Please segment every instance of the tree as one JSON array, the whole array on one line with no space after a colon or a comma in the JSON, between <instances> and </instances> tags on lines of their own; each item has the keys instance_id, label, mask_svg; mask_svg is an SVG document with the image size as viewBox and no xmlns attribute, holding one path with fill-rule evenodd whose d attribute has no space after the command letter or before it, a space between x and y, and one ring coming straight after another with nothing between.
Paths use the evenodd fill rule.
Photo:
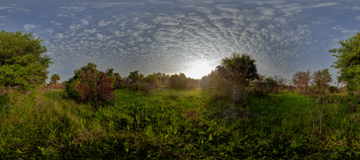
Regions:
<instances>
[{"instance_id":1,"label":"tree","mask_svg":"<svg viewBox=\"0 0 360 160\"><path fill-rule=\"evenodd\" d=\"M125 87L125 83L124 85L125 82L121 77L119 73L114 73L114 75L115 81L114 86L116 89L120 89Z\"/></svg>"},{"instance_id":2,"label":"tree","mask_svg":"<svg viewBox=\"0 0 360 160\"><path fill-rule=\"evenodd\" d=\"M141 80L145 77L143 75L138 73L140 71L137 70L133 72L130 72L129 78L131 81L131 83L134 83L138 81L143 81Z\"/></svg>"},{"instance_id":3,"label":"tree","mask_svg":"<svg viewBox=\"0 0 360 160\"><path fill-rule=\"evenodd\" d=\"M57 85L59 83L56 81L60 80L60 76L57 74L53 74L51 77L51 81L53 85Z\"/></svg>"},{"instance_id":4,"label":"tree","mask_svg":"<svg viewBox=\"0 0 360 160\"><path fill-rule=\"evenodd\" d=\"M305 89L305 92L308 93L310 80L311 80L310 74L310 70L306 70L308 71L298 71L298 72L294 74L292 81L294 85L298 88L302 90Z\"/></svg>"},{"instance_id":5,"label":"tree","mask_svg":"<svg viewBox=\"0 0 360 160\"><path fill-rule=\"evenodd\" d=\"M257 69L255 63L256 60L251 58L250 56L246 54L241 54L243 55L233 53L232 56L223 58L220 66L217 66L217 72L219 72L220 76L224 78L231 85L233 92L233 99L236 103L240 103L240 98L241 98L240 94L244 94L246 92L245 90L248 85L249 87L249 82L251 81L259 78L257 71Z\"/></svg>"},{"instance_id":6,"label":"tree","mask_svg":"<svg viewBox=\"0 0 360 160\"><path fill-rule=\"evenodd\" d=\"M47 51L45 46L41 45L42 41L44 41L39 38L35 39L32 33L24 34L20 31L16 32L7 32L3 30L0 33L0 89L5 86L19 86L23 89L29 89L39 85L43 84L48 77L47 77L49 65L53 63L49 60L52 60L48 56L43 54Z\"/></svg>"},{"instance_id":7,"label":"tree","mask_svg":"<svg viewBox=\"0 0 360 160\"><path fill-rule=\"evenodd\" d=\"M266 96L272 91L273 91L273 90L277 84L277 82L273 79L275 78L269 77L262 76L262 78L256 81L255 80L254 92L256 96L261 96L259 97Z\"/></svg>"},{"instance_id":8,"label":"tree","mask_svg":"<svg viewBox=\"0 0 360 160\"><path fill-rule=\"evenodd\" d=\"M350 92L355 91L360 89L360 33L357 33L357 34L350 38L344 41L340 41L338 42L341 46L342 47L330 49L329 51L330 53L334 53L333 56L337 58L337 59L331 67L333 67L341 70L337 73L341 74L337 77L338 83L345 82L343 81L348 82L346 86Z\"/></svg>"},{"instance_id":9,"label":"tree","mask_svg":"<svg viewBox=\"0 0 360 160\"><path fill-rule=\"evenodd\" d=\"M285 77L281 77L281 75L277 76L274 76L274 80L276 81L276 84L273 90L273 91L275 94L279 94L283 89L285 85L288 81Z\"/></svg>"},{"instance_id":10,"label":"tree","mask_svg":"<svg viewBox=\"0 0 360 160\"><path fill-rule=\"evenodd\" d=\"M70 78L67 84L66 89L67 93L72 97L84 102L94 103L96 108L99 108L99 102L107 102L114 99L114 95L110 93L114 90L113 85L113 80L103 72L96 70L97 65L93 63L89 63L79 69L74 71L75 74L73 78Z\"/></svg>"},{"instance_id":11,"label":"tree","mask_svg":"<svg viewBox=\"0 0 360 160\"><path fill-rule=\"evenodd\" d=\"M176 75L171 75L169 79L169 87L173 89L186 89L187 85L187 78L185 74L183 73L179 73L179 75L175 74Z\"/></svg>"},{"instance_id":12,"label":"tree","mask_svg":"<svg viewBox=\"0 0 360 160\"><path fill-rule=\"evenodd\" d=\"M332 82L332 79L330 74L329 73L328 69L322 69L324 70L320 70L313 72L312 78L313 80L313 86L317 89L323 93L325 93L325 90L329 87L329 83Z\"/></svg>"},{"instance_id":13,"label":"tree","mask_svg":"<svg viewBox=\"0 0 360 160\"><path fill-rule=\"evenodd\" d=\"M106 70L105 74L109 77L114 81L115 81L114 70L113 68L110 68Z\"/></svg>"}]
</instances>

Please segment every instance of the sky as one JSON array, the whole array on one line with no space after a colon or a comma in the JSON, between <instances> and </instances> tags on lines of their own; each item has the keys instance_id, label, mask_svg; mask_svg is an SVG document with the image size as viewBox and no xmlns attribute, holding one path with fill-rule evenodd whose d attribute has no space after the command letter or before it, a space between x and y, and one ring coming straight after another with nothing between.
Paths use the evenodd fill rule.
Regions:
<instances>
[{"instance_id":1,"label":"sky","mask_svg":"<svg viewBox=\"0 0 360 160\"><path fill-rule=\"evenodd\" d=\"M260 1L252 0L117 0L64 0L60 1L50 0L0 0L0 29L7 31L21 31L25 33L33 33L35 37L41 38L48 50L45 54L52 58L53 63L48 70L50 76L57 73L61 78L60 82L67 80L74 75L74 71L90 62L95 63L102 72L111 67L123 77L129 76L129 72L137 70L142 74L147 75L156 72L171 74L183 72L189 77L200 78L214 70L216 66L221 64L221 59L234 53L247 54L256 60L258 72L269 76L280 75L290 80L295 72L309 70L313 71L328 68L335 83L338 70L330 67L336 59L327 50L340 47L338 41L347 39L359 32L360 22L360 2L356 0L267 0Z\"/></svg>"}]
</instances>

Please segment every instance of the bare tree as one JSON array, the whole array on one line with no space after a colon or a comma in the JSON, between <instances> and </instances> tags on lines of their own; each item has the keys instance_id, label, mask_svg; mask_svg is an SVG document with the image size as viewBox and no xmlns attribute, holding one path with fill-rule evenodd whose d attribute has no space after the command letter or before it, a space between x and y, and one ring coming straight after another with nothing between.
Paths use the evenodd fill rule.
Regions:
<instances>
[{"instance_id":1,"label":"bare tree","mask_svg":"<svg viewBox=\"0 0 360 160\"><path fill-rule=\"evenodd\" d=\"M285 77L281 77L281 75L277 76L274 76L274 80L276 81L276 85L273 90L274 93L277 94L281 93L281 92L283 89L285 85L288 81Z\"/></svg>"}]
</instances>

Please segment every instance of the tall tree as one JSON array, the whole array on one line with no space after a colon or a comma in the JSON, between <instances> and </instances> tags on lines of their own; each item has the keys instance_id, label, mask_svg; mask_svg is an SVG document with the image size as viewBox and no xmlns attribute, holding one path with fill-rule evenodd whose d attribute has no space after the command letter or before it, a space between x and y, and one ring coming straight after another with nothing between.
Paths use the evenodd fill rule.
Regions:
<instances>
[{"instance_id":1,"label":"tall tree","mask_svg":"<svg viewBox=\"0 0 360 160\"><path fill-rule=\"evenodd\" d=\"M235 103L239 103L241 98L240 94L245 92L246 87L248 86L250 81L254 80L259 78L257 71L257 69L255 63L256 60L251 58L249 55L245 54L237 54L233 53L232 56L223 58L221 64L221 66L217 66L217 70L224 79L228 81L231 85L233 92L233 98L235 102Z\"/></svg>"},{"instance_id":2,"label":"tall tree","mask_svg":"<svg viewBox=\"0 0 360 160\"><path fill-rule=\"evenodd\" d=\"M329 83L332 82L332 79L330 74L329 73L328 69L322 69L324 70L320 70L313 72L312 78L313 80L313 86L314 86L323 93L325 93L325 90L329 87Z\"/></svg>"},{"instance_id":3,"label":"tall tree","mask_svg":"<svg viewBox=\"0 0 360 160\"><path fill-rule=\"evenodd\" d=\"M43 40L39 38L35 39L32 33L24 34L20 31L16 32L7 32L3 30L0 33L0 89L5 86L19 86L23 89L29 89L39 85L43 84L48 77L47 76L48 72L47 69L52 62L49 60L51 60L48 56L43 54L47 51L46 47L41 44Z\"/></svg>"},{"instance_id":4,"label":"tall tree","mask_svg":"<svg viewBox=\"0 0 360 160\"><path fill-rule=\"evenodd\" d=\"M309 89L309 85L311 78L310 74L311 74L310 70L306 70L308 71L298 71L298 72L294 74L292 81L294 85L298 88L302 90L305 89L305 92L308 93Z\"/></svg>"},{"instance_id":5,"label":"tall tree","mask_svg":"<svg viewBox=\"0 0 360 160\"><path fill-rule=\"evenodd\" d=\"M344 41L340 41L338 42L341 46L342 47L330 49L329 51L330 53L334 53L333 56L337 58L337 59L331 67L333 67L341 70L337 73L341 74L337 77L339 83L343 82L347 82L346 87L347 87L349 91L353 91L358 90L360 89L360 33L356 33L356 35Z\"/></svg>"},{"instance_id":6,"label":"tall tree","mask_svg":"<svg viewBox=\"0 0 360 160\"><path fill-rule=\"evenodd\" d=\"M57 85L59 83L56 81L60 80L60 76L57 74L53 74L51 77L51 81L53 85Z\"/></svg>"}]
</instances>

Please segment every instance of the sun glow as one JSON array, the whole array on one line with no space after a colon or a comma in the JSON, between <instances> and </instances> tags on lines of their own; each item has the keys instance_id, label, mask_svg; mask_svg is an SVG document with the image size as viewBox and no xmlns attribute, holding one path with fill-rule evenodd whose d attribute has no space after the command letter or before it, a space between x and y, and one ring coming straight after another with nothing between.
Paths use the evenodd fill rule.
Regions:
<instances>
[{"instance_id":1,"label":"sun glow","mask_svg":"<svg viewBox=\"0 0 360 160\"><path fill-rule=\"evenodd\" d=\"M210 70L215 70L215 67L211 66L209 62L205 61L197 61L194 63L190 64L188 69L184 71L185 75L188 77L194 78L196 79L200 79L204 76L210 73L212 71Z\"/></svg>"}]
</instances>

